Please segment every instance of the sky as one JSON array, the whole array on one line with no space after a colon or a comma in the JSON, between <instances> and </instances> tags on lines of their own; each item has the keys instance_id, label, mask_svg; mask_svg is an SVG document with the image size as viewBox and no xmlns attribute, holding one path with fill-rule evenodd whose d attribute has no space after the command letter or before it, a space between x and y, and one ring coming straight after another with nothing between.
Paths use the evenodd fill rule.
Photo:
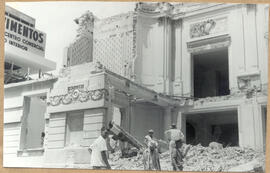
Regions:
<instances>
[{"instance_id":1,"label":"sky","mask_svg":"<svg viewBox=\"0 0 270 173\"><path fill-rule=\"evenodd\" d=\"M67 2L63 1L61 2L7 2L6 5L10 6L36 19L36 24L35 28L46 33L46 47L45 58L49 59L57 63L57 69L62 68L62 61L64 53L64 48L74 41L76 34L77 25L74 21L74 19L81 16L87 10L91 11L94 15L100 19L112 16L118 14L133 11L135 7L135 2L75 2L69 1Z\"/></svg>"}]
</instances>

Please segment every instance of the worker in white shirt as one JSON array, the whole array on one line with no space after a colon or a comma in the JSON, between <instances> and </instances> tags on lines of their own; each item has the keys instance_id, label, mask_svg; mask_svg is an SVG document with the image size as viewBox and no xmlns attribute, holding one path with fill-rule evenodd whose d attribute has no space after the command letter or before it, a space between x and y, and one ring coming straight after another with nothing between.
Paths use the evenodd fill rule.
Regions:
<instances>
[{"instance_id":1,"label":"worker in white shirt","mask_svg":"<svg viewBox=\"0 0 270 173\"><path fill-rule=\"evenodd\" d=\"M107 152L108 151L107 146L106 139L108 136L108 130L104 127L102 127L101 130L101 134L93 143L89 148L89 150L91 153L91 163L90 163L93 169L111 169L110 165L108 161Z\"/></svg>"}]
</instances>

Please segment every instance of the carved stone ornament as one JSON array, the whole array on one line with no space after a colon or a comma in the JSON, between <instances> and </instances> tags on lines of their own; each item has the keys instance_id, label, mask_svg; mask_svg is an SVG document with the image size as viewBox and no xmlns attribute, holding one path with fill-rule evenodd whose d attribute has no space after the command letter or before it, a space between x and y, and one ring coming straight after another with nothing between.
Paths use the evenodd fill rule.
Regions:
<instances>
[{"instance_id":1,"label":"carved stone ornament","mask_svg":"<svg viewBox=\"0 0 270 173\"><path fill-rule=\"evenodd\" d=\"M210 19L205 21L197 23L191 25L190 30L190 38L194 38L204 36L209 35L211 30L216 26L216 22L212 19Z\"/></svg>"},{"instance_id":2,"label":"carved stone ornament","mask_svg":"<svg viewBox=\"0 0 270 173\"><path fill-rule=\"evenodd\" d=\"M61 104L66 105L73 103L81 103L86 102L90 100L95 101L101 100L103 98L108 95L108 93L106 89L89 90L89 91L75 89L68 93L64 95L59 95L50 97L49 100L48 105L51 106L57 106Z\"/></svg>"},{"instance_id":3,"label":"carved stone ornament","mask_svg":"<svg viewBox=\"0 0 270 173\"><path fill-rule=\"evenodd\" d=\"M95 18L92 12L88 11L87 11L79 17L75 19L74 18L75 23L79 25L79 28L77 29L78 35L77 33L77 37L79 37L85 34L87 35L92 33L93 31L94 26L94 22Z\"/></svg>"},{"instance_id":4,"label":"carved stone ornament","mask_svg":"<svg viewBox=\"0 0 270 173\"><path fill-rule=\"evenodd\" d=\"M173 5L169 3L165 2L152 3L146 2L140 2L136 4L136 6L135 11L147 13L162 13L171 12L173 9Z\"/></svg>"},{"instance_id":5,"label":"carved stone ornament","mask_svg":"<svg viewBox=\"0 0 270 173\"><path fill-rule=\"evenodd\" d=\"M251 98L256 93L261 91L262 90L260 78L260 74L252 74L250 75L238 76L238 86L239 90L246 93L246 97L249 98Z\"/></svg>"}]
</instances>

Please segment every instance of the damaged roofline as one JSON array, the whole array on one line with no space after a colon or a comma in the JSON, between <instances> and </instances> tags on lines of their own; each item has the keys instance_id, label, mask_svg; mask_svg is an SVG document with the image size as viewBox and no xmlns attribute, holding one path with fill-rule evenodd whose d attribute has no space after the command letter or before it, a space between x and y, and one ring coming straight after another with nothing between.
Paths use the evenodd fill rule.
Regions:
<instances>
[{"instance_id":1,"label":"damaged roofline","mask_svg":"<svg viewBox=\"0 0 270 173\"><path fill-rule=\"evenodd\" d=\"M158 105L164 107L170 106L171 107L177 107L179 108L183 106L187 106L188 105L184 104L186 101L192 99L192 98L183 97L182 99L176 99L160 93L158 93L150 89L140 85L132 81L113 72L106 69L105 68L105 73L109 79L109 83L118 89L124 90L123 91L135 96L139 98Z\"/></svg>"}]
</instances>

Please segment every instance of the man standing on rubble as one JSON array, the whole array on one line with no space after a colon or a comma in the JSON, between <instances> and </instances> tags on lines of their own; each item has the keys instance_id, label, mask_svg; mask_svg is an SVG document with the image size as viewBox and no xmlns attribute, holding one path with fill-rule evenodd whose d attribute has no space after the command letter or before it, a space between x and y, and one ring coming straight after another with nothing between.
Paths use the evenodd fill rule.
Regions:
<instances>
[{"instance_id":1,"label":"man standing on rubble","mask_svg":"<svg viewBox=\"0 0 270 173\"><path fill-rule=\"evenodd\" d=\"M145 136L145 138L144 142L147 146L149 141L150 140L155 140L154 137L154 132L151 128L148 132L148 135Z\"/></svg>"},{"instance_id":2,"label":"man standing on rubble","mask_svg":"<svg viewBox=\"0 0 270 173\"><path fill-rule=\"evenodd\" d=\"M158 143L154 138L153 133L154 135L154 131L152 129L148 131L148 135L145 136L145 143L147 146L143 154L143 158L144 168L146 170L161 170L160 163L158 148Z\"/></svg>"},{"instance_id":3,"label":"man standing on rubble","mask_svg":"<svg viewBox=\"0 0 270 173\"><path fill-rule=\"evenodd\" d=\"M170 129L166 131L165 130L165 135L170 143L171 140L174 140L176 145L176 148L179 149L181 148L184 141L184 135L181 130L177 129L175 124L172 124L171 127L171 129Z\"/></svg>"},{"instance_id":4,"label":"man standing on rubble","mask_svg":"<svg viewBox=\"0 0 270 173\"><path fill-rule=\"evenodd\" d=\"M98 137L89 148L90 154L91 152L91 163L90 163L93 169L111 169L111 168L108 161L107 154L108 149L107 148L106 138L108 137L108 132L106 128L104 127L102 127L101 130L101 136Z\"/></svg>"},{"instance_id":5,"label":"man standing on rubble","mask_svg":"<svg viewBox=\"0 0 270 173\"><path fill-rule=\"evenodd\" d=\"M179 170L181 171L183 168L183 154L181 148L184 142L184 136L181 130L177 129L175 124L172 124L170 129L165 132L165 136L166 136L169 142L169 149L171 157L171 163L174 171Z\"/></svg>"}]
</instances>

